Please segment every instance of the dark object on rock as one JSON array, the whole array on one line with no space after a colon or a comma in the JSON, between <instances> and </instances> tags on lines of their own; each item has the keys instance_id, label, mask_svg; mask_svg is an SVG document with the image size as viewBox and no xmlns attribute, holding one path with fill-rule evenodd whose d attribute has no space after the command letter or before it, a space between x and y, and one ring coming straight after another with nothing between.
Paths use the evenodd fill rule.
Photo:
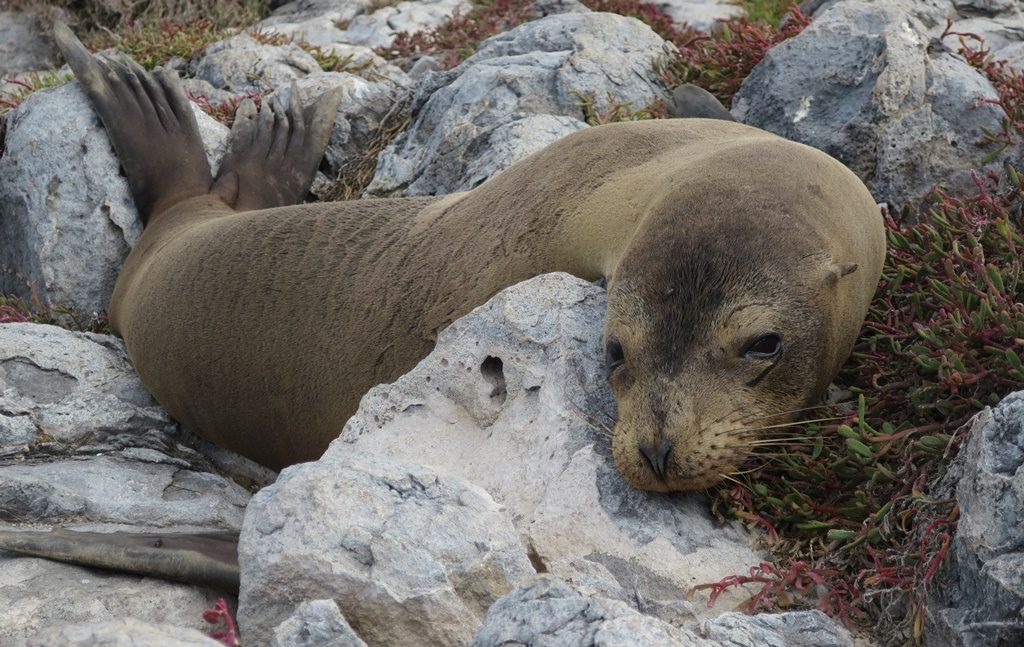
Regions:
<instances>
[{"instance_id":1,"label":"dark object on rock","mask_svg":"<svg viewBox=\"0 0 1024 647\"><path fill-rule=\"evenodd\" d=\"M673 92L668 108L668 115L674 118L697 118L718 119L730 121L735 121L731 114L713 94L693 84L686 84L676 88Z\"/></svg>"}]
</instances>

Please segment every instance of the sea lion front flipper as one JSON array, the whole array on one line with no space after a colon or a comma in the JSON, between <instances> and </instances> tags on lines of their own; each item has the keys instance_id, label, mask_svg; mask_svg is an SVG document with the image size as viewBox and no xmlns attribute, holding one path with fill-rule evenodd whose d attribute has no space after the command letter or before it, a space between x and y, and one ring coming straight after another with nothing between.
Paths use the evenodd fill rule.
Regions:
<instances>
[{"instance_id":1,"label":"sea lion front flipper","mask_svg":"<svg viewBox=\"0 0 1024 647\"><path fill-rule=\"evenodd\" d=\"M293 82L288 108L275 100L265 101L259 111L251 100L247 99L239 106L229 141L229 145L213 190L239 211L262 209L296 204L306 197L330 137L341 96L340 90L332 90L325 93L306 109L302 108L297 88Z\"/></svg>"},{"instance_id":2,"label":"sea lion front flipper","mask_svg":"<svg viewBox=\"0 0 1024 647\"><path fill-rule=\"evenodd\" d=\"M178 202L209 193L212 177L194 115L175 72L164 71L158 79L135 63L103 62L88 51L66 25L58 22L54 28L55 41L88 97L105 128L126 175L134 200L144 224Z\"/></svg>"},{"instance_id":3,"label":"sea lion front flipper","mask_svg":"<svg viewBox=\"0 0 1024 647\"><path fill-rule=\"evenodd\" d=\"M210 586L221 590L235 592L239 585L239 570L237 560L238 533L104 533L71 531L62 529L49 532L34 532L0 531L0 550L78 564Z\"/></svg>"}]
</instances>

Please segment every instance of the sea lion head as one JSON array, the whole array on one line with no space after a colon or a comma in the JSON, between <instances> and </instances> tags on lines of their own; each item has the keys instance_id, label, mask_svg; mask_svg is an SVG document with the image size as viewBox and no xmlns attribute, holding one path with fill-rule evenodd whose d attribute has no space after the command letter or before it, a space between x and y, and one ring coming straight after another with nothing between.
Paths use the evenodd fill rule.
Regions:
<instances>
[{"instance_id":1,"label":"sea lion head","mask_svg":"<svg viewBox=\"0 0 1024 647\"><path fill-rule=\"evenodd\" d=\"M757 440L771 432L764 428L792 420L798 410L816 403L850 352L874 288L854 278L858 263L835 258L835 234L813 224L821 200L793 200L780 185L758 187L738 199L734 188L709 185L663 201L630 244L608 282L608 308L604 339L609 382L618 404L618 419L613 432L613 457L621 474L636 488L657 491L704 489L735 473L752 454ZM705 209L705 214L694 216L693 209Z\"/></svg>"}]
</instances>

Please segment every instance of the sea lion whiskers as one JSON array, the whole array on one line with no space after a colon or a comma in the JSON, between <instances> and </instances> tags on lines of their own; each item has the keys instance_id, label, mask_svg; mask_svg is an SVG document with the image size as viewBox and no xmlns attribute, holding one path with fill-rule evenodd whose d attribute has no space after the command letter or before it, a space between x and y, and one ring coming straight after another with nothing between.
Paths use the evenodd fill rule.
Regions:
<instances>
[{"instance_id":1,"label":"sea lion whiskers","mask_svg":"<svg viewBox=\"0 0 1024 647\"><path fill-rule=\"evenodd\" d=\"M754 427L744 426L714 433L715 436L730 435L734 435L741 436L753 432L762 432L777 429L785 429L793 427L799 427L810 424L825 422L833 422L845 419L845 415L844 416L829 417L807 420L796 420L788 422Z\"/></svg>"}]
</instances>

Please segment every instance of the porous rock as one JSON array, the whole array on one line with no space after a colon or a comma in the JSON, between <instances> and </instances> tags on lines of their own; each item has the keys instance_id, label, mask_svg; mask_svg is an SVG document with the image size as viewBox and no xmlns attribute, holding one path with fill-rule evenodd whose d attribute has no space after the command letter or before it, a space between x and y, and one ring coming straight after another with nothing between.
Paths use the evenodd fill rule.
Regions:
<instances>
[{"instance_id":1,"label":"porous rock","mask_svg":"<svg viewBox=\"0 0 1024 647\"><path fill-rule=\"evenodd\" d=\"M377 48L390 45L398 32L414 33L434 28L451 18L456 12L467 13L473 6L468 0L427 0L392 2L383 2L372 0L298 0L282 6L256 26L260 29L287 34L318 46L328 46L341 43Z\"/></svg>"},{"instance_id":2,"label":"porous rock","mask_svg":"<svg viewBox=\"0 0 1024 647\"><path fill-rule=\"evenodd\" d=\"M404 457L445 470L485 488L507 510L536 568L582 584L605 596L626 601L672 624L717 613L740 600L729 592L716 609L708 610L706 592L696 590L687 601L691 586L741 572L760 562L743 530L714 523L703 497L684 494L658 494L635 490L624 481L611 460L608 434L615 406L604 376L601 334L606 295L601 288L566 274L549 274L509 288L441 332L435 350L414 369L392 384L375 387L363 398L360 408L319 463L338 464L353 455ZM313 502L302 511L289 510L296 523L315 523L318 518L335 515Z\"/></svg>"},{"instance_id":3,"label":"porous rock","mask_svg":"<svg viewBox=\"0 0 1024 647\"><path fill-rule=\"evenodd\" d=\"M854 643L849 631L819 610L778 613L765 613L751 616L743 613L729 613L704 621L694 631L715 645L726 647L853 647Z\"/></svg>"},{"instance_id":4,"label":"porous rock","mask_svg":"<svg viewBox=\"0 0 1024 647\"><path fill-rule=\"evenodd\" d=\"M126 644L165 645L163 638L176 635L169 628L144 627L139 621L177 626L180 636L195 636L192 632L208 627L202 617L204 610L214 605L219 593L204 588L129 575L117 574L34 558L13 556L0 550L0 645L62 645L124 644L117 642L87 642L90 635L110 639L114 636L162 639ZM101 623L82 627L65 627L80 623ZM124 618L134 619L125 623Z\"/></svg>"},{"instance_id":5,"label":"porous rock","mask_svg":"<svg viewBox=\"0 0 1024 647\"><path fill-rule=\"evenodd\" d=\"M494 604L473 642L473 647L498 647L508 645L543 647L567 645L590 645L596 647L646 647L651 645L687 647L853 647L853 641L848 631L819 611L796 612L750 616L739 613L727 613L699 624L677 627L638 612L623 602L587 594L550 576L539 576L530 584L511 593Z\"/></svg>"},{"instance_id":6,"label":"porous rock","mask_svg":"<svg viewBox=\"0 0 1024 647\"><path fill-rule=\"evenodd\" d=\"M898 6L860 0L846 0L824 10L804 32L772 49L744 82L733 103L733 113L739 120L826 151L857 173L879 201L900 205L929 191L938 182L954 189L974 190L970 170L997 167L998 161L985 165L987 151L976 145L984 128L998 132L1003 112L982 100L998 97L986 77L943 47L930 47L925 25Z\"/></svg>"},{"instance_id":7,"label":"porous rock","mask_svg":"<svg viewBox=\"0 0 1024 647\"><path fill-rule=\"evenodd\" d=\"M119 172L119 165L104 129L77 83L34 93L7 116L5 150L0 160L0 251L0 293L30 296L33 284L43 302L70 305L88 315L105 309L122 263L142 229L126 180ZM208 158L215 169L225 150L228 130L193 105Z\"/></svg>"},{"instance_id":8,"label":"porous rock","mask_svg":"<svg viewBox=\"0 0 1024 647\"><path fill-rule=\"evenodd\" d=\"M322 71L316 59L296 44L288 43L277 45L263 43L247 33L211 44L190 63L190 72L194 78L205 80L215 87L235 93L243 93L248 91L263 92L286 86L293 80Z\"/></svg>"},{"instance_id":9,"label":"porous rock","mask_svg":"<svg viewBox=\"0 0 1024 647\"><path fill-rule=\"evenodd\" d=\"M272 647L366 647L366 643L361 640L348 624L334 600L328 599L305 602L298 606L293 614L274 629L271 643Z\"/></svg>"},{"instance_id":10,"label":"porous rock","mask_svg":"<svg viewBox=\"0 0 1024 647\"><path fill-rule=\"evenodd\" d=\"M49 70L58 66L58 54L52 39L45 34L39 21L34 13L17 11L0 11L0 78L10 77L18 73L30 70Z\"/></svg>"},{"instance_id":11,"label":"porous rock","mask_svg":"<svg viewBox=\"0 0 1024 647\"><path fill-rule=\"evenodd\" d=\"M27 647L51 647L58 645L65 647L166 647L221 647L221 643L195 629L180 628L169 624L142 621L134 618L124 618L100 622L93 622L47 628L34 636L27 642Z\"/></svg>"},{"instance_id":12,"label":"porous rock","mask_svg":"<svg viewBox=\"0 0 1024 647\"><path fill-rule=\"evenodd\" d=\"M497 601L491 608L483 624L473 640L472 647L498 647L516 645L535 647L554 647L564 645L586 645L596 647L646 647L651 645L687 647L712 647L716 644L702 639L691 631L675 627L661 620L641 614L623 602L584 595L554 577L540 576L528 586L517 590Z\"/></svg>"},{"instance_id":13,"label":"porous rock","mask_svg":"<svg viewBox=\"0 0 1024 647\"><path fill-rule=\"evenodd\" d=\"M966 447L957 460L963 472L956 489L960 517L953 541L948 572L949 586L929 604L927 626L932 643L968 647L1024 644L1024 391L1008 395L996 408L980 413L973 421Z\"/></svg>"},{"instance_id":14,"label":"porous rock","mask_svg":"<svg viewBox=\"0 0 1024 647\"><path fill-rule=\"evenodd\" d=\"M145 389L134 372L121 340L114 337L72 332L53 326L33 324L0 324L0 456L41 451L40 444L68 453L86 445L86 452L97 447L98 436L114 437L124 434L144 435L151 430L172 434L173 422Z\"/></svg>"},{"instance_id":15,"label":"porous rock","mask_svg":"<svg viewBox=\"0 0 1024 647\"><path fill-rule=\"evenodd\" d=\"M363 455L293 466L283 471L277 482L255 495L249 507L238 548L242 580L238 618L249 645L268 645L273 628L294 612L302 601L334 599L355 631L370 645L467 644L491 604L534 572L529 560L503 510L481 488L432 468L401 464L380 456Z\"/></svg>"},{"instance_id":16,"label":"porous rock","mask_svg":"<svg viewBox=\"0 0 1024 647\"><path fill-rule=\"evenodd\" d=\"M379 157L376 174L366 192L372 195L428 195L470 189L530 152L585 127L584 100L592 101L596 112L607 110L613 103L628 104L637 110L659 99L664 89L651 68L654 60L665 52L666 43L641 21L613 14L592 12L554 15L522 25L484 41L476 53L451 72L424 75L416 84L413 102L414 122Z\"/></svg>"}]
</instances>

